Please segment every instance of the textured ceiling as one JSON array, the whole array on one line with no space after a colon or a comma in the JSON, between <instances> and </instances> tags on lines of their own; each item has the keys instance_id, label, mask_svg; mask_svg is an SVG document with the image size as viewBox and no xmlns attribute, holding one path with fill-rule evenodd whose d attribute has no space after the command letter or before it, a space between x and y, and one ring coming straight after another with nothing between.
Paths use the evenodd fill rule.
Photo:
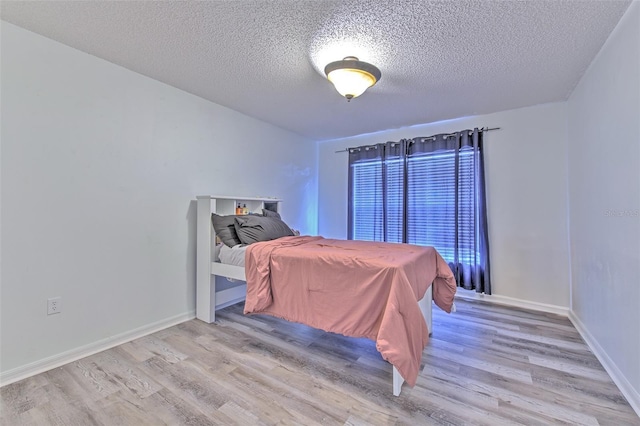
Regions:
<instances>
[{"instance_id":1,"label":"textured ceiling","mask_svg":"<svg viewBox=\"0 0 640 426\"><path fill-rule=\"evenodd\" d=\"M316 140L335 138L567 99L571 92L631 1L434 1L408 0L351 1L311 0L230 0L226 1L116 2L98 1L0 2L2 19L183 90ZM379 67L383 77L377 85L349 103L337 93L321 72L326 64L352 54Z\"/></svg>"}]
</instances>

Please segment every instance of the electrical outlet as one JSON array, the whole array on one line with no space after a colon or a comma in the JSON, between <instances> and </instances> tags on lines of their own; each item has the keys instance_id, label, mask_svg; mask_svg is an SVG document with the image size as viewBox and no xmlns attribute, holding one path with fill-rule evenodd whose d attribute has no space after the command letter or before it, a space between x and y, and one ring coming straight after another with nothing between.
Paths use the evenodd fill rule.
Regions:
<instances>
[{"instance_id":1,"label":"electrical outlet","mask_svg":"<svg viewBox=\"0 0 640 426\"><path fill-rule=\"evenodd\" d=\"M61 297L55 297L53 298L49 298L48 300L47 309L47 313L48 315L57 314L61 312Z\"/></svg>"}]
</instances>

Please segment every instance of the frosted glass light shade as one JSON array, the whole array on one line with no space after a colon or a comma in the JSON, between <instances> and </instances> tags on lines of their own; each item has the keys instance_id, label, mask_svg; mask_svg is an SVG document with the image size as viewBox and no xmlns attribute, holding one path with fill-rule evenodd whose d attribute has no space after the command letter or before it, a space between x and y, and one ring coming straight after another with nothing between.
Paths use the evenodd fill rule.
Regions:
<instances>
[{"instance_id":1,"label":"frosted glass light shade","mask_svg":"<svg viewBox=\"0 0 640 426\"><path fill-rule=\"evenodd\" d=\"M338 69L329 73L327 77L334 85L337 91L343 96L352 98L360 96L368 88L375 84L376 81L373 76L360 70L348 69Z\"/></svg>"},{"instance_id":2,"label":"frosted glass light shade","mask_svg":"<svg viewBox=\"0 0 640 426\"><path fill-rule=\"evenodd\" d=\"M360 61L355 57L347 57L340 61L332 62L325 67L325 72L328 78L334 85L337 91L349 101L353 98L361 95L368 88L374 85L380 79L381 75L380 71L374 66L365 62Z\"/></svg>"}]
</instances>

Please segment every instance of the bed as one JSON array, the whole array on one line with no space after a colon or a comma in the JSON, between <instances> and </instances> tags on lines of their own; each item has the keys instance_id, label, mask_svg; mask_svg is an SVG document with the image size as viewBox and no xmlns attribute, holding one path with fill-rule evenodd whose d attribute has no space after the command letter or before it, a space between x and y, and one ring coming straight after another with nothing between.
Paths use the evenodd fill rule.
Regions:
<instances>
[{"instance_id":1,"label":"bed","mask_svg":"<svg viewBox=\"0 0 640 426\"><path fill-rule=\"evenodd\" d=\"M216 242L216 234L211 218L220 213L234 214L229 208L221 209L220 201L233 200L231 206L238 204L237 197L198 196L197 317L207 322L215 322L215 310L245 299L245 313L263 313L349 336L370 338L376 342L377 349L393 367L392 393L398 397L404 380L413 387L417 376L422 353L432 326L431 317L432 295L440 308L451 311L455 290L455 281L447 264L433 248L389 243L370 243L329 239L307 236L300 237L288 236L240 248L220 247ZM273 212L279 211L280 200L253 198L249 210L257 213L266 207ZM245 256L246 263L244 267L237 262L239 248ZM332 302L338 298L348 305L337 310ZM229 279L237 284L230 288L220 285L221 280ZM220 258L229 258L236 259L236 264L227 264L216 261Z\"/></svg>"}]
</instances>

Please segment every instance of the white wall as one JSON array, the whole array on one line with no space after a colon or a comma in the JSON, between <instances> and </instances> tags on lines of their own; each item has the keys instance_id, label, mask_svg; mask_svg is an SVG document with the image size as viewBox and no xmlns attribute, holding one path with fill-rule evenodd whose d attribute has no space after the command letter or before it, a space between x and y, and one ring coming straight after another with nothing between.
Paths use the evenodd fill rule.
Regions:
<instances>
[{"instance_id":1,"label":"white wall","mask_svg":"<svg viewBox=\"0 0 640 426\"><path fill-rule=\"evenodd\" d=\"M627 395L640 413L640 3L634 1L582 79L568 101L568 122L570 217L572 281L572 312L593 342L596 350L613 371L620 379L619 386L627 389Z\"/></svg>"},{"instance_id":2,"label":"white wall","mask_svg":"<svg viewBox=\"0 0 640 426\"><path fill-rule=\"evenodd\" d=\"M31 363L153 323L194 313L195 305L195 195L204 194L283 197L283 217L290 225L307 233L316 233L317 171L317 148L314 142L181 91L4 22L1 29L2 42L1 217L1 372L15 371ZM46 300L53 296L62 296L62 314L46 316Z\"/></svg>"},{"instance_id":3,"label":"white wall","mask_svg":"<svg viewBox=\"0 0 640 426\"><path fill-rule=\"evenodd\" d=\"M329 237L345 238L347 234L347 153L334 151L361 145L450 132L475 127L500 127L501 130L486 132L486 174L492 282L492 294L525 301L565 308L569 308L569 267L567 211L566 103L555 103L491 114L399 129L320 143L319 149L319 234Z\"/></svg>"}]
</instances>

